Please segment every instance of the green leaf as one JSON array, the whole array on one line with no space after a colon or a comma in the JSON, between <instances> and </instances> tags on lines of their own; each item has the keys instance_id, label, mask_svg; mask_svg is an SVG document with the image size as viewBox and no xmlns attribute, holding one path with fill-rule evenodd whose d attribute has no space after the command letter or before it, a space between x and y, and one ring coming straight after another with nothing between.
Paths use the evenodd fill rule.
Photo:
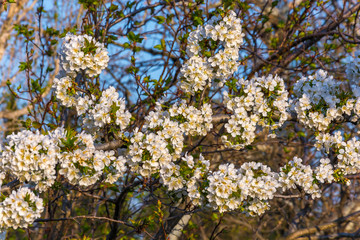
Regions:
<instances>
[{"instance_id":1,"label":"green leaf","mask_svg":"<svg viewBox=\"0 0 360 240\"><path fill-rule=\"evenodd\" d=\"M130 31L127 36L130 41L135 41L135 39L136 35L131 31Z\"/></svg>"},{"instance_id":2,"label":"green leaf","mask_svg":"<svg viewBox=\"0 0 360 240\"><path fill-rule=\"evenodd\" d=\"M116 186L112 186L110 187L109 188L109 189L116 192L120 192L118 188Z\"/></svg>"},{"instance_id":3,"label":"green leaf","mask_svg":"<svg viewBox=\"0 0 360 240\"><path fill-rule=\"evenodd\" d=\"M154 48L159 50L163 50L163 47L160 43L159 45L155 45Z\"/></svg>"},{"instance_id":4,"label":"green leaf","mask_svg":"<svg viewBox=\"0 0 360 240\"><path fill-rule=\"evenodd\" d=\"M111 4L110 8L109 6L109 11L112 12L116 11L118 8L118 6L113 4Z\"/></svg>"},{"instance_id":5,"label":"green leaf","mask_svg":"<svg viewBox=\"0 0 360 240\"><path fill-rule=\"evenodd\" d=\"M262 17L261 15L262 21L262 23L267 23L265 22L269 21L269 16L265 15L263 15Z\"/></svg>"},{"instance_id":6,"label":"green leaf","mask_svg":"<svg viewBox=\"0 0 360 240\"><path fill-rule=\"evenodd\" d=\"M300 137L306 137L305 133L301 131L300 131L296 134Z\"/></svg>"},{"instance_id":7,"label":"green leaf","mask_svg":"<svg viewBox=\"0 0 360 240\"><path fill-rule=\"evenodd\" d=\"M30 60L26 62L20 62L19 66L19 70L22 71L29 69L31 69L32 60Z\"/></svg>"},{"instance_id":8,"label":"green leaf","mask_svg":"<svg viewBox=\"0 0 360 240\"><path fill-rule=\"evenodd\" d=\"M32 121L32 126L37 129L40 129L42 126L43 125L38 122L34 121L33 123Z\"/></svg>"},{"instance_id":9,"label":"green leaf","mask_svg":"<svg viewBox=\"0 0 360 240\"><path fill-rule=\"evenodd\" d=\"M165 22L165 17L161 16L155 16L155 20L156 19L159 21L156 23L161 24Z\"/></svg>"},{"instance_id":10,"label":"green leaf","mask_svg":"<svg viewBox=\"0 0 360 240\"><path fill-rule=\"evenodd\" d=\"M283 147L283 149L285 153L288 153L292 150L287 149L289 148Z\"/></svg>"},{"instance_id":11,"label":"green leaf","mask_svg":"<svg viewBox=\"0 0 360 240\"><path fill-rule=\"evenodd\" d=\"M277 6L279 1L277 0L272 2L272 6L273 8Z\"/></svg>"},{"instance_id":12,"label":"green leaf","mask_svg":"<svg viewBox=\"0 0 360 240\"><path fill-rule=\"evenodd\" d=\"M31 91L34 92L39 92L41 91L41 87L39 83L39 80L31 80L31 84L32 88Z\"/></svg>"},{"instance_id":13,"label":"green leaf","mask_svg":"<svg viewBox=\"0 0 360 240\"><path fill-rule=\"evenodd\" d=\"M56 129L58 126L54 124L48 123L47 126L52 130Z\"/></svg>"},{"instance_id":14,"label":"green leaf","mask_svg":"<svg viewBox=\"0 0 360 240\"><path fill-rule=\"evenodd\" d=\"M137 36L134 32L130 31L127 36L130 41L133 42L137 42L141 43L143 39L143 38L140 37L140 34L137 34Z\"/></svg>"}]
</instances>

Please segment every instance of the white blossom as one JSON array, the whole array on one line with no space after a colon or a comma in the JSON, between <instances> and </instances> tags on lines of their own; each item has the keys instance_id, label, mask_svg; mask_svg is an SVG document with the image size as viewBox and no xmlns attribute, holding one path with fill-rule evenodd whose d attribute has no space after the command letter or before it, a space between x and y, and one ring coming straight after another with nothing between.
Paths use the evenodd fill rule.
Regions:
<instances>
[{"instance_id":1,"label":"white blossom","mask_svg":"<svg viewBox=\"0 0 360 240\"><path fill-rule=\"evenodd\" d=\"M86 74L91 77L100 74L102 70L106 68L109 60L108 52L103 43L97 42L92 36L86 35L74 35L69 33L64 37L64 42L61 49L61 63L64 70L69 74L74 73L81 73L81 71L85 71Z\"/></svg>"},{"instance_id":2,"label":"white blossom","mask_svg":"<svg viewBox=\"0 0 360 240\"><path fill-rule=\"evenodd\" d=\"M252 143L255 137L256 126L259 126L270 129L272 138L274 132L277 128L281 127L288 117L288 113L287 111L289 106L288 99L288 93L285 88L284 81L280 77L270 75L266 77L255 77L249 81L239 80L238 83L239 88L238 93L230 96L228 92L224 92L224 102L228 110L233 112L227 124L225 124L226 134L222 136L223 142L229 147L240 149Z\"/></svg>"},{"instance_id":3,"label":"white blossom","mask_svg":"<svg viewBox=\"0 0 360 240\"><path fill-rule=\"evenodd\" d=\"M7 173L17 178L21 182L32 183L36 183L36 189L40 191L44 191L53 185L56 177L56 172L55 167L58 162L59 149L55 140L49 135L40 134L38 131L34 133L28 130L23 130L23 131L9 135L7 138L7 143L3 148L0 158L0 167L2 174Z\"/></svg>"},{"instance_id":4,"label":"white blossom","mask_svg":"<svg viewBox=\"0 0 360 240\"><path fill-rule=\"evenodd\" d=\"M33 223L35 219L39 218L44 209L43 204L43 200L35 195L29 188L24 187L17 190L13 190L12 193L1 202L0 203L0 229L5 230L8 228L15 228L13 229L22 228L26 228Z\"/></svg>"},{"instance_id":5,"label":"white blossom","mask_svg":"<svg viewBox=\"0 0 360 240\"><path fill-rule=\"evenodd\" d=\"M223 19L215 18L215 17L204 26L198 26L197 29L190 33L188 40L187 52L190 57L181 68L181 72L183 79L181 83L181 87L185 92L193 94L198 91L204 90L206 86L211 86L213 80L217 79L220 87L223 86L226 81L237 69L239 65L238 61L239 55L239 49L243 41L242 27L239 19L233 11L230 11ZM200 46L200 42L208 39L215 41L213 42L219 41L218 46L220 50L211 55L209 50L207 54L203 54ZM207 51L207 49L202 50Z\"/></svg>"}]
</instances>

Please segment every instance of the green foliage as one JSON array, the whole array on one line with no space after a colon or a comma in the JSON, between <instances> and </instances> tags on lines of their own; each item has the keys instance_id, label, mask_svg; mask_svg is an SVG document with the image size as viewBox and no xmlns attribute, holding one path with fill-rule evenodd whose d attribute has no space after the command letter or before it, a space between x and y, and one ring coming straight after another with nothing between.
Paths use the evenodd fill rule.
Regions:
<instances>
[{"instance_id":1,"label":"green foliage","mask_svg":"<svg viewBox=\"0 0 360 240\"><path fill-rule=\"evenodd\" d=\"M34 32L35 30L30 27L26 24L15 24L14 26L14 30L16 31L18 35L22 35L26 38L25 42L31 41L34 40L34 36L33 38Z\"/></svg>"},{"instance_id":2,"label":"green foliage","mask_svg":"<svg viewBox=\"0 0 360 240\"><path fill-rule=\"evenodd\" d=\"M90 54L94 55L96 52L97 47L96 46L94 41L90 41L86 38L84 38L85 40L85 44L84 44L85 46L81 49L84 53L85 54Z\"/></svg>"},{"instance_id":3,"label":"green foliage","mask_svg":"<svg viewBox=\"0 0 360 240\"><path fill-rule=\"evenodd\" d=\"M203 15L203 10L201 9L197 9L195 10L191 13L191 17L194 25L195 27L199 25L203 25L204 24Z\"/></svg>"},{"instance_id":4,"label":"green foliage","mask_svg":"<svg viewBox=\"0 0 360 240\"><path fill-rule=\"evenodd\" d=\"M4 0L2 3L4 7L4 9L6 12L8 8L8 4L15 3L17 2L14 0Z\"/></svg>"},{"instance_id":5,"label":"green foliage","mask_svg":"<svg viewBox=\"0 0 360 240\"><path fill-rule=\"evenodd\" d=\"M97 0L79 0L79 3L83 5L85 9L87 9L91 11L96 11L96 7L100 5L103 2L100 0L101 1Z\"/></svg>"},{"instance_id":6,"label":"green foliage","mask_svg":"<svg viewBox=\"0 0 360 240\"><path fill-rule=\"evenodd\" d=\"M161 39L161 44L157 45L154 46L155 49L161 50L165 50L166 46L165 44L165 40L163 39Z\"/></svg>"},{"instance_id":7,"label":"green foliage","mask_svg":"<svg viewBox=\"0 0 360 240\"><path fill-rule=\"evenodd\" d=\"M135 32L130 31L127 36L127 38L128 38L130 42L140 43L142 42L144 38L139 37L142 35L138 34L133 33Z\"/></svg>"},{"instance_id":8,"label":"green foliage","mask_svg":"<svg viewBox=\"0 0 360 240\"><path fill-rule=\"evenodd\" d=\"M153 18L157 19L157 23L160 24L164 23L165 21L165 17L161 16L156 16Z\"/></svg>"},{"instance_id":9,"label":"green foliage","mask_svg":"<svg viewBox=\"0 0 360 240\"><path fill-rule=\"evenodd\" d=\"M32 67L33 60L30 60L26 62L20 62L19 67L19 71L21 71L30 70Z\"/></svg>"},{"instance_id":10,"label":"green foliage","mask_svg":"<svg viewBox=\"0 0 360 240\"><path fill-rule=\"evenodd\" d=\"M71 152L79 148L82 144L80 143L75 144L75 143L78 139L78 137L76 137L77 133L75 130L71 129L67 129L66 132L66 138L64 138L60 139L62 144L61 149L63 151Z\"/></svg>"}]
</instances>

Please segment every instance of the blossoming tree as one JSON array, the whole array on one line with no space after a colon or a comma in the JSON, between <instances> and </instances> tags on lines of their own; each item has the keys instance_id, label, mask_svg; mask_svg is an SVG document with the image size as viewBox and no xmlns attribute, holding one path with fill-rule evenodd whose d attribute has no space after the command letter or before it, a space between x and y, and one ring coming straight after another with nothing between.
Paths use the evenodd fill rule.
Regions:
<instances>
[{"instance_id":1,"label":"blossoming tree","mask_svg":"<svg viewBox=\"0 0 360 240\"><path fill-rule=\"evenodd\" d=\"M0 156L0 230L7 232L8 236L47 239L126 239L141 238L150 239L247 238L262 239L282 237L292 239L358 237L358 178L360 171L360 140L358 136L358 126L360 115L360 53L356 51L360 42L359 20L360 4L356 1L242 1L137 1L79 0L78 24L68 27L51 28L51 7L42 1L38 1L33 25L20 22L13 27L24 44L24 61L20 62L18 76L24 76L22 81L7 81L5 90L18 106L25 105L24 110L4 110L0 116L21 123L21 127L5 131ZM21 2L3 1L3 13L20 6Z\"/></svg>"}]
</instances>

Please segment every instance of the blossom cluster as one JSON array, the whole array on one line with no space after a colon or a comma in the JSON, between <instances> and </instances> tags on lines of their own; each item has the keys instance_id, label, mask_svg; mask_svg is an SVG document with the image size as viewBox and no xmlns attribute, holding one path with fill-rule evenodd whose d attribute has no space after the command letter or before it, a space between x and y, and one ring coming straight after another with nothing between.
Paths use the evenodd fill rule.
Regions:
<instances>
[{"instance_id":1,"label":"blossom cluster","mask_svg":"<svg viewBox=\"0 0 360 240\"><path fill-rule=\"evenodd\" d=\"M32 183L36 184L36 189L39 191L43 191L52 186L55 180L56 176L55 177L56 172L55 167L58 161L59 148L53 138L49 135L40 134L38 131L34 133L25 129L24 131L12 134L6 137L8 143L4 146L0 156L0 170L3 174L6 173L13 177L17 178L21 182Z\"/></svg>"},{"instance_id":2,"label":"blossom cluster","mask_svg":"<svg viewBox=\"0 0 360 240\"><path fill-rule=\"evenodd\" d=\"M355 137L345 141L340 131L338 131L333 134L325 133L319 134L316 138L317 141L316 146L318 150L325 149L326 152L329 153L331 147L331 151L334 152L338 161L335 167L341 170L343 174L354 174L360 172L360 142Z\"/></svg>"},{"instance_id":3,"label":"blossom cluster","mask_svg":"<svg viewBox=\"0 0 360 240\"><path fill-rule=\"evenodd\" d=\"M125 100L123 98L119 98L119 94L114 87L110 87L102 92L100 97L98 99L93 95L89 96L80 91L75 88L76 84L68 75L59 79L55 79L54 86L56 95L63 105L67 107L75 107L78 114L83 116L83 122L86 129L93 130L108 124L112 123L120 127L120 130L124 130L130 122L131 114L126 108Z\"/></svg>"},{"instance_id":4,"label":"blossom cluster","mask_svg":"<svg viewBox=\"0 0 360 240\"><path fill-rule=\"evenodd\" d=\"M187 195L195 205L199 205L205 201L201 188L202 184L206 181L206 174L209 170L210 162L201 156L196 160L190 155L182 156L184 135L192 136L205 135L212 127L211 119L212 112L210 104L204 104L199 110L193 106L189 106L184 102L176 103L169 107L163 106L161 102L158 102L154 110L149 113L145 118L145 123L142 131L136 130L130 140L131 144L128 151L131 170L138 173L144 177L149 177L153 174L159 173L160 181L170 191L177 196Z\"/></svg>"},{"instance_id":5,"label":"blossom cluster","mask_svg":"<svg viewBox=\"0 0 360 240\"><path fill-rule=\"evenodd\" d=\"M299 121L308 127L313 128L319 131L325 131L332 121L343 119L344 115L351 116L353 109L356 115L360 116L360 103L356 103L356 98L360 98L360 91L359 87L354 87L351 91L347 91L342 88L341 82L334 80L332 76L329 76L327 72L319 69L313 76L303 77L294 84L294 92L297 97L294 101L295 110L297 114ZM352 120L356 120L354 117Z\"/></svg>"},{"instance_id":6,"label":"blossom cluster","mask_svg":"<svg viewBox=\"0 0 360 240\"><path fill-rule=\"evenodd\" d=\"M119 98L119 94L114 87L110 87L101 93L101 96L98 101L94 101L93 105L89 107L89 114L85 116L84 121L84 125L86 129L93 130L90 132L97 132L98 128L100 128L107 124L111 124L112 123L118 126L122 132L129 124L131 117L130 112L126 108L125 100L123 98Z\"/></svg>"},{"instance_id":7,"label":"blossom cluster","mask_svg":"<svg viewBox=\"0 0 360 240\"><path fill-rule=\"evenodd\" d=\"M83 124L90 133L98 132L97 129L103 127L108 124L113 124L119 127L120 131L124 130L130 122L131 114L126 108L125 100L121 98L114 87L110 87L99 93L95 94L87 90L80 89L82 85L91 86L92 83L84 78L80 70L84 70L89 76L98 75L107 65L108 59L107 51L102 43L95 41L92 37L85 35L76 36L69 33L65 38L65 42L62 46L62 54L61 63L65 71L65 75L54 79L54 87L57 99L66 107L75 107L79 116L82 116ZM83 81L87 81L85 84Z\"/></svg>"},{"instance_id":8,"label":"blossom cluster","mask_svg":"<svg viewBox=\"0 0 360 240\"><path fill-rule=\"evenodd\" d=\"M59 78L55 78L54 80L54 84L53 88L55 89L55 93L58 100L60 100L61 104L65 106L66 107L72 107L77 105L79 100L84 101L86 99L87 106L90 99L83 98L85 99L83 100L81 98L81 94L75 90L74 86L76 86L75 80L68 76L64 76L66 77Z\"/></svg>"},{"instance_id":9,"label":"blossom cluster","mask_svg":"<svg viewBox=\"0 0 360 240\"><path fill-rule=\"evenodd\" d=\"M91 185L100 180L104 182L112 184L125 174L127 170L126 164L128 160L123 156L116 156L115 151L99 151L95 150L93 138L90 134L83 133L77 133L73 131L66 131L62 128L58 128L47 135L40 134L38 131L34 133L28 130L24 130L15 134L9 135L1 153L0 160L0 188L7 175L23 184L29 185L39 192L42 192L54 185L58 173L64 176L67 181L74 185L87 186ZM34 195L33 191L28 188L24 187L15 191L9 196L2 196L3 200L0 204L0 229L11 227L16 228L21 227L26 227L39 217L43 209L42 204L42 200Z\"/></svg>"},{"instance_id":10,"label":"blossom cluster","mask_svg":"<svg viewBox=\"0 0 360 240\"><path fill-rule=\"evenodd\" d=\"M207 199L214 208L218 208L221 213L228 210L232 210L238 208L241 204L243 199L242 199L241 193L237 194L238 197L234 196L239 190L237 182L240 177L238 173L237 169L235 169L233 164L225 164L219 166L219 171L209 172L209 176L207 178L209 185L206 190L208 192Z\"/></svg>"},{"instance_id":11,"label":"blossom cluster","mask_svg":"<svg viewBox=\"0 0 360 240\"><path fill-rule=\"evenodd\" d=\"M160 182L165 185L170 192L176 193L176 197L186 194L194 205L203 205L208 203L215 209L222 212L240 209L253 216L263 214L270 206L268 201L274 198L276 192L288 190L297 186L302 187L305 193L317 198L321 196L320 183L330 183L338 180L334 177L336 174L328 158L320 159L320 165L313 169L307 165L303 165L301 159L296 157L282 168L279 173L274 172L267 166L261 163L253 162L248 162L241 165L238 169L232 164L223 164L213 171L209 171L210 163L201 156L196 161L193 156L186 153L181 162L170 162L165 165L160 165Z\"/></svg>"},{"instance_id":12,"label":"blossom cluster","mask_svg":"<svg viewBox=\"0 0 360 240\"><path fill-rule=\"evenodd\" d=\"M293 160L280 169L279 177L279 181L281 185L283 190L291 189L292 188L296 188L296 185L302 187L305 193L310 194L313 198L317 198L321 197L321 190L319 187L318 183L331 183L334 179L334 171L329 159L325 158L320 160L320 165L314 170L308 165L304 165L301 158L295 157L294 156Z\"/></svg>"},{"instance_id":13,"label":"blossom cluster","mask_svg":"<svg viewBox=\"0 0 360 240\"><path fill-rule=\"evenodd\" d=\"M184 136L196 136L201 135L205 136L212 127L212 110L210 104L205 104L199 109L187 105L184 101L174 104L165 110L161 102L157 102L155 109L146 116L142 131L136 130L130 140L131 144L129 148L130 164L133 171L137 172L144 177L148 177L152 174L159 172L167 172L163 178L165 185L171 186L170 189L178 189L182 188L183 182L179 177L175 183L175 177L173 176L174 181L168 183L168 176L173 175L173 169L180 167L173 164L180 158L183 148Z\"/></svg>"},{"instance_id":14,"label":"blossom cluster","mask_svg":"<svg viewBox=\"0 0 360 240\"><path fill-rule=\"evenodd\" d=\"M181 167L186 182L185 186L186 186L187 197L188 196L194 205L203 205L206 201L205 195L203 191L203 187L207 180L209 170L210 166L210 161L205 159L200 153L199 159L194 159L192 155L184 154L186 155L182 158Z\"/></svg>"},{"instance_id":15,"label":"blossom cluster","mask_svg":"<svg viewBox=\"0 0 360 240\"><path fill-rule=\"evenodd\" d=\"M236 149L240 149L253 142L257 125L268 128L271 132L282 126L283 123L287 120L288 116L287 110L289 106L288 99L288 93L285 88L283 79L277 76L270 75L266 77L255 77L249 81L239 80L237 84L239 89L231 96L228 92L224 92L224 101L228 110L233 112L227 124L225 124L226 134L222 136L223 142L228 146Z\"/></svg>"},{"instance_id":16,"label":"blossom cluster","mask_svg":"<svg viewBox=\"0 0 360 240\"><path fill-rule=\"evenodd\" d=\"M238 209L241 205L250 215L258 214L262 214L269 206L266 201L273 198L273 196L279 186L277 179L278 177L276 173L272 172L269 167L260 163L252 162L246 162L239 169L235 169L233 164L224 164L219 166L219 171L211 172L208 178L209 182L209 186L206 190L208 193L207 198L212 205L219 209L220 212Z\"/></svg>"},{"instance_id":17,"label":"blossom cluster","mask_svg":"<svg viewBox=\"0 0 360 240\"><path fill-rule=\"evenodd\" d=\"M213 80L217 80L221 87L225 82L237 69L239 65L237 61L239 57L239 49L243 41L242 27L239 19L233 11L231 11L222 19L219 17L215 17L208 22L205 26L198 26L197 29L190 33L188 40L187 52L190 58L183 65L181 69L183 80L180 87L187 93L194 93L203 90L207 86L211 86Z\"/></svg>"},{"instance_id":18,"label":"blossom cluster","mask_svg":"<svg viewBox=\"0 0 360 240\"><path fill-rule=\"evenodd\" d=\"M171 120L168 112L162 110L161 103L157 103L155 109L148 114L143 130L144 132L136 130L130 140L131 144L129 147L129 161L132 171L140 173L144 177L148 177L152 174L156 173L163 167L175 161L179 158L183 148L183 140L184 142L183 130L178 122Z\"/></svg>"},{"instance_id":19,"label":"blossom cluster","mask_svg":"<svg viewBox=\"0 0 360 240\"><path fill-rule=\"evenodd\" d=\"M0 230L5 230L11 227L15 229L20 228L26 228L33 223L35 219L39 218L44 209L43 204L43 200L35 195L29 188L24 187L16 190L13 190L11 194L2 201L0 203Z\"/></svg>"},{"instance_id":20,"label":"blossom cluster","mask_svg":"<svg viewBox=\"0 0 360 240\"><path fill-rule=\"evenodd\" d=\"M212 110L211 105L206 103L202 106L200 110L193 106L189 106L183 101L180 103L176 103L169 109L169 113L171 118L179 119L181 123L180 126L184 131L186 135L190 135L191 136L196 135L200 135L204 136L213 128L212 121Z\"/></svg>"},{"instance_id":21,"label":"blossom cluster","mask_svg":"<svg viewBox=\"0 0 360 240\"><path fill-rule=\"evenodd\" d=\"M182 83L181 88L186 92L194 93L200 90L200 91L204 89L208 86L211 87L211 81L213 77L213 71L210 64L206 58L202 58L198 56L193 56L182 66L181 71L182 76L184 79Z\"/></svg>"},{"instance_id":22,"label":"blossom cluster","mask_svg":"<svg viewBox=\"0 0 360 240\"><path fill-rule=\"evenodd\" d=\"M202 180L197 183L201 190L194 192L199 196L205 196L207 201L213 208L222 212L241 209L252 216L263 214L270 206L268 201L275 197L276 192L281 192L297 187L301 187L305 193L310 195L313 199L321 196L320 184L336 182L340 182L345 178L341 178L338 171L333 167L328 158L324 158L320 159L318 166L314 168L303 164L301 158L295 157L292 161L288 162L285 166L281 167L279 173L273 171L267 166L258 162L247 162L241 165L238 169L232 164L223 164L213 171L206 169L202 172ZM201 201L195 201L197 203L202 202L202 204L206 203L203 197ZM194 159L186 156L192 163ZM189 197L191 191L188 187ZM191 184L186 186L192 186Z\"/></svg>"},{"instance_id":23,"label":"blossom cluster","mask_svg":"<svg viewBox=\"0 0 360 240\"><path fill-rule=\"evenodd\" d=\"M171 137L167 138L158 134L154 133L145 134L140 131L136 131L131 139L131 144L129 147L130 162L129 163L132 171L138 173L144 177L150 177L150 175L158 172L161 166L167 165L174 160L172 156L168 147L170 138L173 138L177 142L176 138L182 137L180 132L177 133L178 137ZM174 124L169 122L165 123L168 126ZM180 128L174 128L175 131ZM180 154L180 151L177 152Z\"/></svg>"},{"instance_id":24,"label":"blossom cluster","mask_svg":"<svg viewBox=\"0 0 360 240\"><path fill-rule=\"evenodd\" d=\"M59 138L59 146L61 150L59 156L60 169L59 173L64 176L71 184L83 186L89 186L95 184L104 174L106 178L105 178L104 182L114 183L119 177L123 176L127 169L126 164L126 158L123 156L115 157L115 151L101 151L95 150L95 148L92 136L83 132L78 134L70 133L68 132L63 138Z\"/></svg>"},{"instance_id":25,"label":"blossom cluster","mask_svg":"<svg viewBox=\"0 0 360 240\"><path fill-rule=\"evenodd\" d=\"M47 135L43 135L38 132L34 133L28 130L24 130L15 134L9 135L7 138L8 143L5 145L0 157L0 162L1 178L4 178L4 174L7 174L23 183L33 183L38 191L44 191L53 185L56 177L56 164L60 164L59 173L65 176L68 181L73 184L78 184L82 186L88 186L93 184L100 179L103 174L106 176L105 182L113 183L124 174L127 169L125 165L127 159L123 156L116 157L115 151L99 151L95 149L93 138L90 134L71 132L66 132L63 128L59 128Z\"/></svg>"},{"instance_id":26,"label":"blossom cluster","mask_svg":"<svg viewBox=\"0 0 360 240\"><path fill-rule=\"evenodd\" d=\"M73 74L73 76L76 76L76 73L84 73L91 77L100 74L103 69L105 69L109 61L108 52L103 43L96 41L92 36L86 35L76 35L69 33L65 37L61 49L61 63L64 70L69 74Z\"/></svg>"}]
</instances>

